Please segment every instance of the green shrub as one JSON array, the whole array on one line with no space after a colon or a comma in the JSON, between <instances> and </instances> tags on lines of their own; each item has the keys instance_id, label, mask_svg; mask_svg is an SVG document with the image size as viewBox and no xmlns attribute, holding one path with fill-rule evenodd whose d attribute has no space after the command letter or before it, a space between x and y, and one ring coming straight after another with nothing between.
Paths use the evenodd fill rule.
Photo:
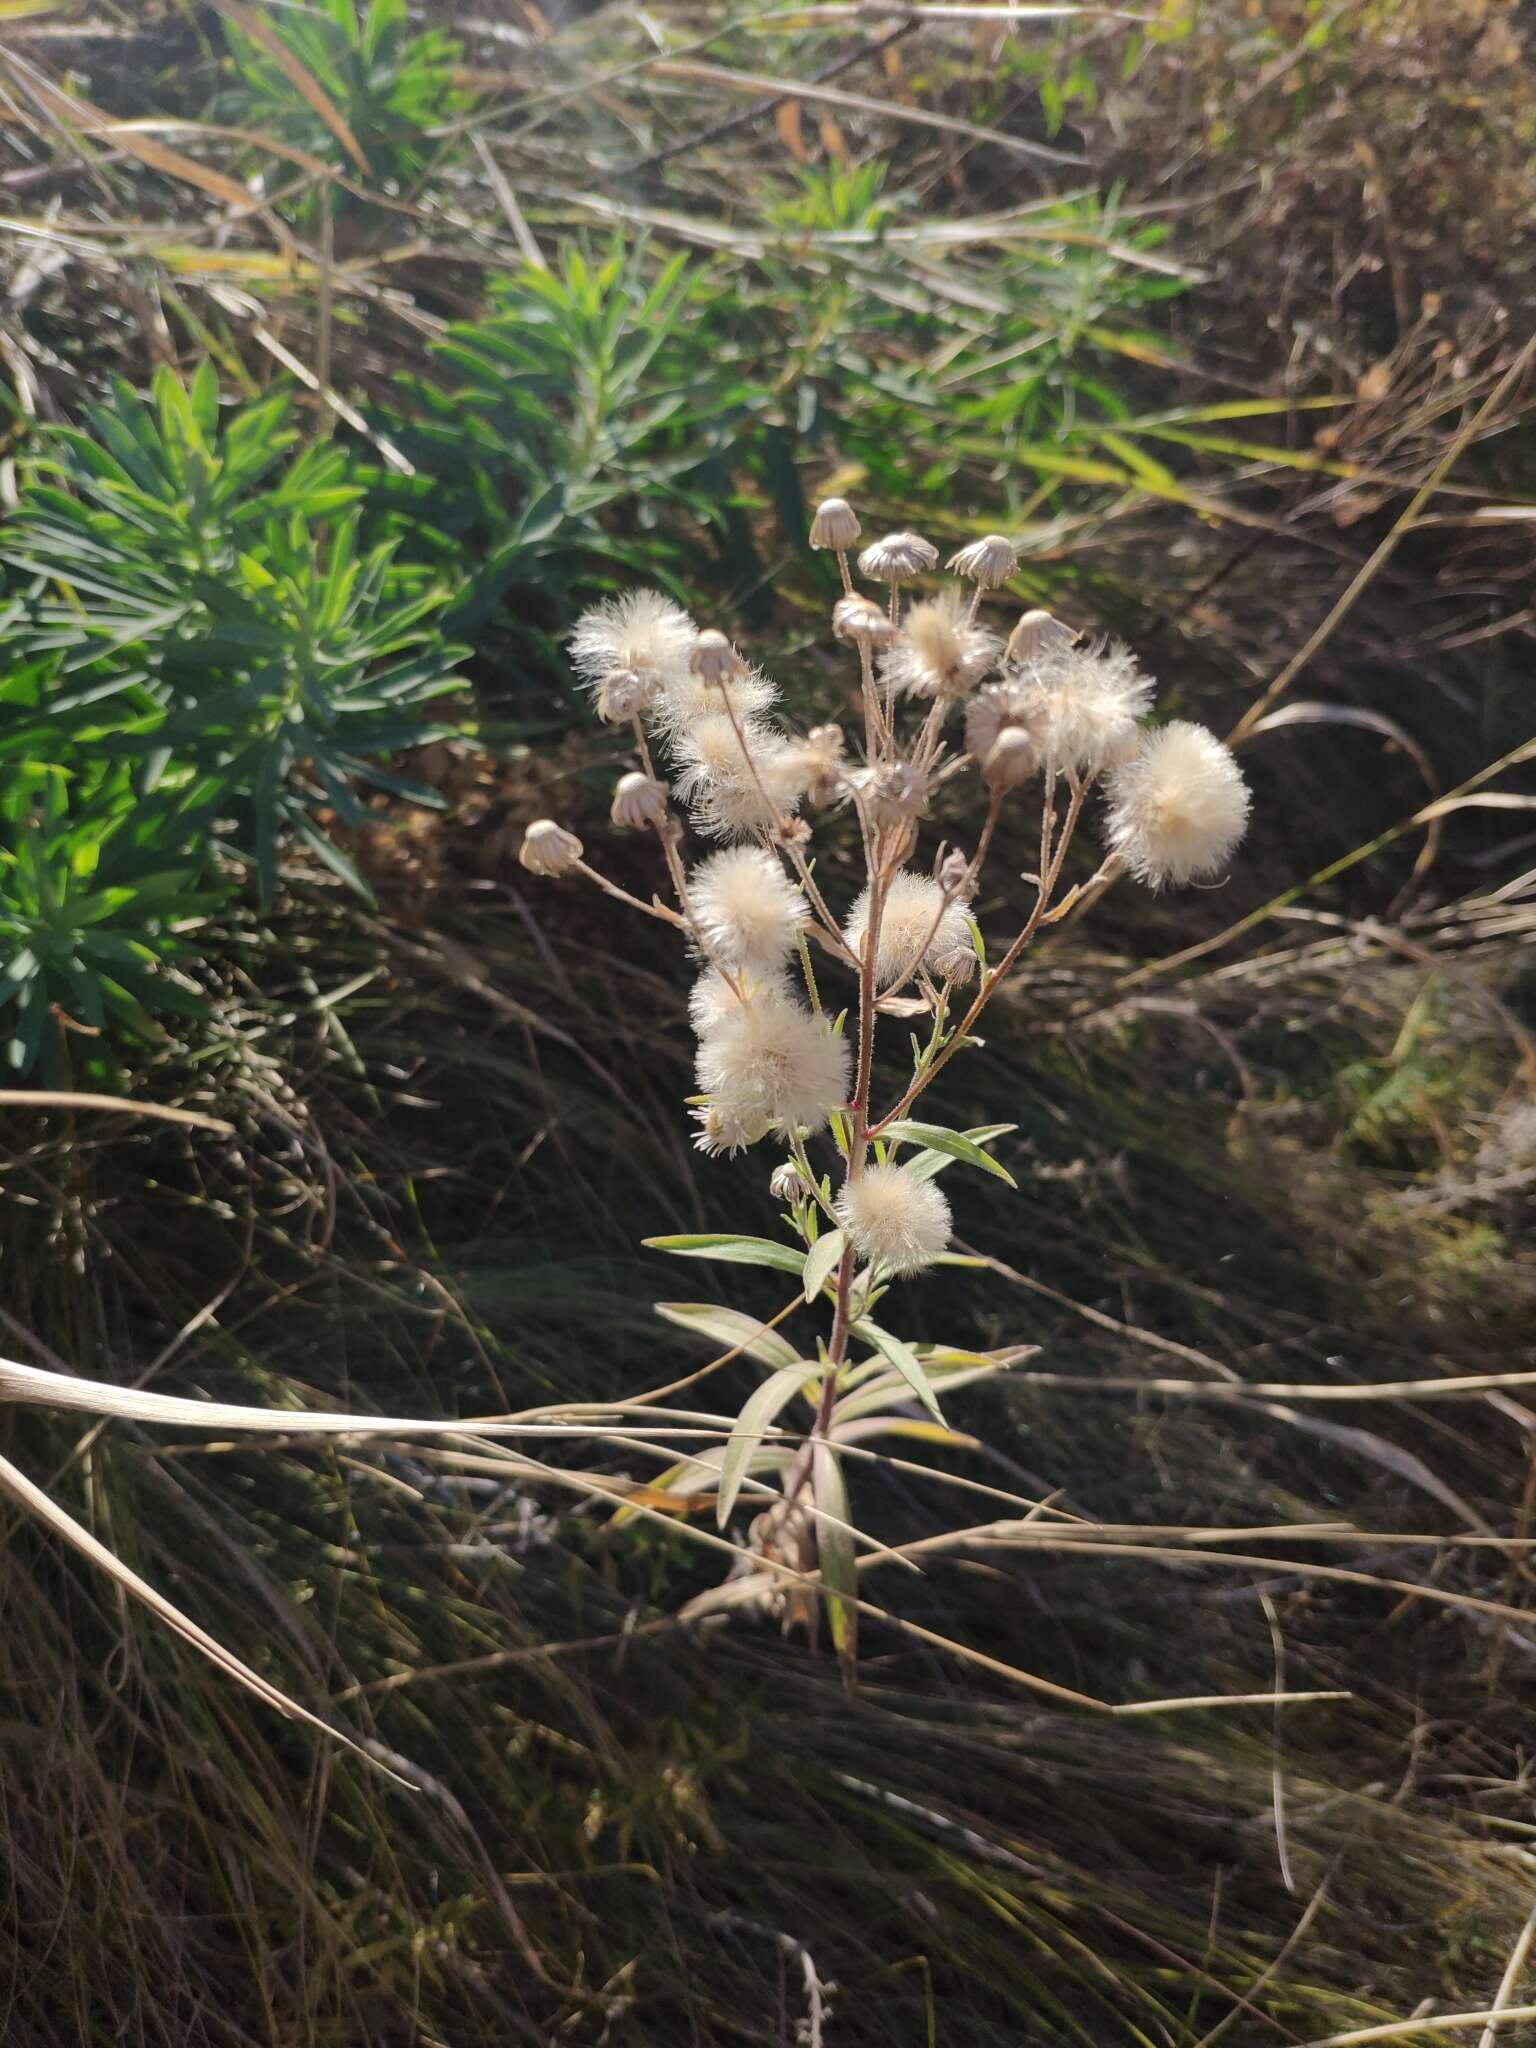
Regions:
<instances>
[{"instance_id":1,"label":"green shrub","mask_svg":"<svg viewBox=\"0 0 1536 2048\"><path fill-rule=\"evenodd\" d=\"M439 623L451 595L443 578L397 562L394 545L362 537L363 483L343 450L329 444L298 451L289 398L279 394L220 416L216 380L206 364L188 387L162 370L147 404L121 383L80 429L54 429L0 547L13 584L0 624L8 671L0 687L0 807L9 835L3 929L19 943L0 990L15 1018L7 1057L25 1071L48 1043L34 1006L52 1003L96 1028L150 1008L184 1008L186 993L163 973L168 961L193 954L171 928L229 894L234 866L253 874L263 906L273 902L283 849L295 839L365 894L351 861L323 830L322 809L353 825L363 819L358 783L434 800L387 769L390 756L447 730L427 707L460 684Z\"/></svg>"}]
</instances>

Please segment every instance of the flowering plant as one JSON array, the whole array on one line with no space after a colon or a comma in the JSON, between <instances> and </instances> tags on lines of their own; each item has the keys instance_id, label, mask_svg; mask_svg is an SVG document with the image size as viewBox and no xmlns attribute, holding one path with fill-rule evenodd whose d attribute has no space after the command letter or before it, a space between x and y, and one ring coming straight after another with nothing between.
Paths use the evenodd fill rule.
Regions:
<instances>
[{"instance_id":1,"label":"flowering plant","mask_svg":"<svg viewBox=\"0 0 1536 2048\"><path fill-rule=\"evenodd\" d=\"M847 1671L855 1661L859 1535L850 1516L844 1466L872 1436L905 1432L948 1441L938 1395L1005 1368L1008 1357L911 1344L874 1317L892 1286L946 1256L952 1217L938 1177L957 1161L1014 1183L985 1147L1008 1126L959 1131L915 1117L921 1097L973 1035L982 1012L1036 936L1126 872L1154 889L1217 875L1244 834L1250 799L1232 754L1198 724L1144 725L1153 687L1125 646L1084 639L1044 610L1025 613L1006 640L983 619L981 605L1018 567L1012 544L991 534L960 550L947 565L958 580L930 595L903 596L937 566L936 548L915 533L886 534L856 556L879 600L856 589L850 560L861 525L842 499L817 508L810 543L835 554L842 586L830 630L857 663L856 740L830 721L797 736L775 718L775 684L666 597L646 589L589 610L572 634L573 662L602 719L632 735L637 765L617 782L614 825L654 833L675 901L642 901L588 864L579 838L549 818L529 825L519 858L535 875L578 875L679 932L697 974L689 1005L697 1040L696 1145L707 1154L733 1153L773 1138L787 1153L770 1180L791 1242L713 1234L649 1240L665 1251L764 1265L794 1274L800 1291L771 1325L707 1305L661 1304L661 1313L770 1369L719 1441L671 1466L648 1491L680 1502L711 1499L721 1529L744 1499L756 1507L732 1581L711 1602L757 1603L811 1629L819 1601ZM1008 942L993 959L971 907L1005 802L1039 803L1038 866ZM805 811L851 811L862 853L863 888L839 916L823 896ZM981 786L975 847L917 848L934 798L969 778ZM910 1034L911 1073L890 1103L872 1100L877 1026L900 1019ZM1091 793L1104 790L1106 853L1089 880L1066 884L1063 870ZM808 1358L776 1327L801 1303L825 1321ZM689 861L682 813L718 849ZM801 1431L779 1421L799 1401L809 1417ZM822 988L837 975L853 988L846 1003ZM810 1147L829 1138L833 1157L818 1165Z\"/></svg>"}]
</instances>

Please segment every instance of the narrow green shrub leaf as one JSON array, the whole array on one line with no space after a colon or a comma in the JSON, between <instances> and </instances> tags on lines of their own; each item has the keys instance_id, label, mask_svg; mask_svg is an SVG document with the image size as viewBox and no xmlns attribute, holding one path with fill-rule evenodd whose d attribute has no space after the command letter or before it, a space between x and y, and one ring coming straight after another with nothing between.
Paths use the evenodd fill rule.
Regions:
<instances>
[{"instance_id":1,"label":"narrow green shrub leaf","mask_svg":"<svg viewBox=\"0 0 1536 2048\"><path fill-rule=\"evenodd\" d=\"M813 1497L818 1513L817 1538L821 1578L829 1596L825 1602L831 1636L845 1683L851 1690L856 1672L858 1614L853 1602L857 1595L856 1544L851 1530L847 1489L837 1455L825 1441L818 1441L813 1448Z\"/></svg>"},{"instance_id":2,"label":"narrow green shrub leaf","mask_svg":"<svg viewBox=\"0 0 1536 2048\"><path fill-rule=\"evenodd\" d=\"M945 1170L957 1156L931 1147L914 1155L905 1165L905 1170L916 1178L926 1180ZM961 1135L978 1145L983 1145L998 1136L1006 1134L1018 1127L1008 1124L974 1127Z\"/></svg>"},{"instance_id":3,"label":"narrow green shrub leaf","mask_svg":"<svg viewBox=\"0 0 1536 2048\"><path fill-rule=\"evenodd\" d=\"M642 1241L645 1247L681 1256L703 1258L772 1268L799 1275L806 1256L790 1246L759 1238L720 1233L693 1233L649 1238Z\"/></svg>"},{"instance_id":4,"label":"narrow green shrub leaf","mask_svg":"<svg viewBox=\"0 0 1536 2048\"><path fill-rule=\"evenodd\" d=\"M838 1228L819 1237L804 1261L804 1296L808 1304L814 1302L841 1259L846 1243L846 1234Z\"/></svg>"},{"instance_id":5,"label":"narrow green shrub leaf","mask_svg":"<svg viewBox=\"0 0 1536 2048\"><path fill-rule=\"evenodd\" d=\"M884 1134L889 1141L911 1143L940 1154L973 1165L1014 1187L1018 1184L1003 1166L982 1149L974 1136L940 1126L909 1120L901 1120L888 1126ZM999 1126L992 1129L990 1135L999 1135L1015 1126Z\"/></svg>"},{"instance_id":6,"label":"narrow green shrub leaf","mask_svg":"<svg viewBox=\"0 0 1536 2048\"><path fill-rule=\"evenodd\" d=\"M655 1303L656 1313L664 1319L725 1349L734 1350L776 1369L797 1363L796 1352L786 1340L754 1318L728 1308L702 1303L665 1303Z\"/></svg>"},{"instance_id":7,"label":"narrow green shrub leaf","mask_svg":"<svg viewBox=\"0 0 1536 2048\"><path fill-rule=\"evenodd\" d=\"M853 1334L879 1351L901 1376L938 1422L944 1421L931 1384L921 1363L912 1349L905 1342L866 1319L862 1319L853 1325Z\"/></svg>"},{"instance_id":8,"label":"narrow green shrub leaf","mask_svg":"<svg viewBox=\"0 0 1536 2048\"><path fill-rule=\"evenodd\" d=\"M802 1362L776 1371L752 1393L742 1408L723 1455L717 1504L717 1523L724 1528L733 1509L750 1461L759 1447L766 1430L812 1374Z\"/></svg>"}]
</instances>

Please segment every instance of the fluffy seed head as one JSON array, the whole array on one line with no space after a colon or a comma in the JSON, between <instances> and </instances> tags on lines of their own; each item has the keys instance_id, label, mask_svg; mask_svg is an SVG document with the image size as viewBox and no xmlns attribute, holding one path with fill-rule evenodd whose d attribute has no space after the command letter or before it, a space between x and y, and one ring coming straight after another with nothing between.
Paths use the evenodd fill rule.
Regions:
<instances>
[{"instance_id":1,"label":"fluffy seed head","mask_svg":"<svg viewBox=\"0 0 1536 2048\"><path fill-rule=\"evenodd\" d=\"M817 806L824 806L832 801L844 783L845 735L835 723L813 727L801 742L797 742L799 764L807 774L806 793L808 801Z\"/></svg>"},{"instance_id":2,"label":"fluffy seed head","mask_svg":"<svg viewBox=\"0 0 1536 2048\"><path fill-rule=\"evenodd\" d=\"M796 747L775 729L750 717L734 722L728 713L715 711L698 718L676 738L673 750L681 771L673 788L680 801L690 806L697 828L711 836L738 840L772 828L775 812L793 812L804 793L808 777Z\"/></svg>"},{"instance_id":3,"label":"fluffy seed head","mask_svg":"<svg viewBox=\"0 0 1536 2048\"><path fill-rule=\"evenodd\" d=\"M1074 630L1044 610L1036 609L1024 614L1013 629L1007 644L1007 657L1010 662L1023 664L1034 662L1073 644L1078 637Z\"/></svg>"},{"instance_id":4,"label":"fluffy seed head","mask_svg":"<svg viewBox=\"0 0 1536 2048\"><path fill-rule=\"evenodd\" d=\"M985 588L990 588L1001 584L1014 574L1018 565L1017 553L1007 538L997 534L989 534L958 551L946 564L949 570Z\"/></svg>"},{"instance_id":5,"label":"fluffy seed head","mask_svg":"<svg viewBox=\"0 0 1536 2048\"><path fill-rule=\"evenodd\" d=\"M700 1090L735 1128L820 1129L848 1096L850 1053L846 1040L782 989L762 983L741 1002L725 1008L699 1041L696 1070Z\"/></svg>"},{"instance_id":6,"label":"fluffy seed head","mask_svg":"<svg viewBox=\"0 0 1536 2048\"><path fill-rule=\"evenodd\" d=\"M670 679L658 693L648 711L649 720L667 743L673 744L679 734L699 720L730 708L741 722L758 717L771 708L778 698L777 686L760 670L745 667L719 684L709 682L687 670Z\"/></svg>"},{"instance_id":7,"label":"fluffy seed head","mask_svg":"<svg viewBox=\"0 0 1536 2048\"><path fill-rule=\"evenodd\" d=\"M1140 736L1140 721L1151 704L1152 680L1141 672L1134 656L1123 644L1100 644L1084 648L1063 648L1036 663L1029 675L1040 688L1038 723L1029 721L1038 732L1042 754L1051 766L1086 774L1120 766L1136 753Z\"/></svg>"},{"instance_id":8,"label":"fluffy seed head","mask_svg":"<svg viewBox=\"0 0 1536 2048\"><path fill-rule=\"evenodd\" d=\"M1212 877L1224 867L1246 830L1250 807L1248 788L1231 752L1204 727L1178 720L1146 736L1137 755L1120 768L1111 782L1107 837L1111 847L1136 877L1155 888Z\"/></svg>"},{"instance_id":9,"label":"fluffy seed head","mask_svg":"<svg viewBox=\"0 0 1536 2048\"><path fill-rule=\"evenodd\" d=\"M911 1272L933 1262L949 1243L952 1219L948 1202L933 1180L919 1180L903 1166L871 1164L845 1188L836 1205L838 1217L858 1255L870 1263L878 1262L896 1273Z\"/></svg>"},{"instance_id":10,"label":"fluffy seed head","mask_svg":"<svg viewBox=\"0 0 1536 2048\"><path fill-rule=\"evenodd\" d=\"M938 559L937 549L923 537L909 532L887 534L873 543L859 555L858 564L861 573L870 579L889 582L904 581L933 567Z\"/></svg>"},{"instance_id":11,"label":"fluffy seed head","mask_svg":"<svg viewBox=\"0 0 1536 2048\"><path fill-rule=\"evenodd\" d=\"M958 591L949 588L933 599L912 606L903 629L882 659L881 674L889 686L921 698L950 697L969 694L996 660L1001 648L997 638L985 629L967 621L965 603Z\"/></svg>"},{"instance_id":12,"label":"fluffy seed head","mask_svg":"<svg viewBox=\"0 0 1536 2048\"><path fill-rule=\"evenodd\" d=\"M570 638L571 659L579 676L595 691L616 671L628 671L662 686L684 672L698 630L684 610L657 590L644 589L596 605L581 616Z\"/></svg>"},{"instance_id":13,"label":"fluffy seed head","mask_svg":"<svg viewBox=\"0 0 1536 2048\"><path fill-rule=\"evenodd\" d=\"M707 629L699 633L693 644L688 661L689 672L707 685L723 684L745 673L746 665L725 635L714 629Z\"/></svg>"},{"instance_id":14,"label":"fluffy seed head","mask_svg":"<svg viewBox=\"0 0 1536 2048\"><path fill-rule=\"evenodd\" d=\"M921 963L926 965L971 943L963 905L950 899L941 885L930 876L902 869L891 880L882 909L875 960L877 979L886 987L901 981ZM869 928L870 892L867 887L853 905L844 933L852 950L862 958Z\"/></svg>"},{"instance_id":15,"label":"fluffy seed head","mask_svg":"<svg viewBox=\"0 0 1536 2048\"><path fill-rule=\"evenodd\" d=\"M835 497L824 500L818 505L811 524L809 540L812 549L831 549L842 552L851 548L858 539L861 529L857 516L845 500Z\"/></svg>"},{"instance_id":16,"label":"fluffy seed head","mask_svg":"<svg viewBox=\"0 0 1536 2048\"><path fill-rule=\"evenodd\" d=\"M531 873L550 878L560 878L571 872L584 855L583 842L551 819L537 819L527 826L518 856L520 864Z\"/></svg>"},{"instance_id":17,"label":"fluffy seed head","mask_svg":"<svg viewBox=\"0 0 1536 2048\"><path fill-rule=\"evenodd\" d=\"M689 878L689 903L703 947L710 959L732 969L776 970L794 945L808 914L805 899L774 857L759 847L730 847L700 863Z\"/></svg>"},{"instance_id":18,"label":"fluffy seed head","mask_svg":"<svg viewBox=\"0 0 1536 2048\"><path fill-rule=\"evenodd\" d=\"M764 991L773 996L793 999L790 984L784 973L777 969L747 968L735 971L730 981L714 967L707 967L698 977L689 995L689 1015L696 1037L702 1038L718 1026L721 1021L733 1017L743 1002L753 1002Z\"/></svg>"}]
</instances>

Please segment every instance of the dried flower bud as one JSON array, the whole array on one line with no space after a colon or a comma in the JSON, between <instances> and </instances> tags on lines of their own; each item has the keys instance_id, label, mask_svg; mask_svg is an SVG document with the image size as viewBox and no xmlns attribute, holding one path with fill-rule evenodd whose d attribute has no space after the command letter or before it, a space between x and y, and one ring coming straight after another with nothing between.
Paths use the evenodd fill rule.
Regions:
<instances>
[{"instance_id":1,"label":"dried flower bud","mask_svg":"<svg viewBox=\"0 0 1536 2048\"><path fill-rule=\"evenodd\" d=\"M932 568L938 560L937 548L920 536L908 531L886 535L866 548L857 559L860 572L871 579L889 582L903 581Z\"/></svg>"},{"instance_id":2,"label":"dried flower bud","mask_svg":"<svg viewBox=\"0 0 1536 2048\"><path fill-rule=\"evenodd\" d=\"M775 1199L792 1204L801 1201L810 1190L809 1185L797 1164L792 1161L785 1161L772 1172L769 1183L770 1192Z\"/></svg>"},{"instance_id":3,"label":"dried flower bud","mask_svg":"<svg viewBox=\"0 0 1536 2048\"><path fill-rule=\"evenodd\" d=\"M622 776L616 785L610 813L613 824L622 829L640 829L661 824L667 815L667 791L665 785L653 777L634 770Z\"/></svg>"},{"instance_id":4,"label":"dried flower bud","mask_svg":"<svg viewBox=\"0 0 1536 2048\"><path fill-rule=\"evenodd\" d=\"M700 633L693 645L688 662L690 672L707 684L724 685L744 673L746 665L724 634L709 628Z\"/></svg>"},{"instance_id":5,"label":"dried flower bud","mask_svg":"<svg viewBox=\"0 0 1536 2048\"><path fill-rule=\"evenodd\" d=\"M595 706L599 717L607 723L616 724L627 723L644 713L656 699L659 686L654 677L642 676L631 669L618 669L602 679L597 687Z\"/></svg>"},{"instance_id":6,"label":"dried flower bud","mask_svg":"<svg viewBox=\"0 0 1536 2048\"><path fill-rule=\"evenodd\" d=\"M798 745L798 759L806 777L806 797L814 806L823 807L833 801L843 786L845 737L841 729L833 723L814 727Z\"/></svg>"},{"instance_id":7,"label":"dried flower bud","mask_svg":"<svg viewBox=\"0 0 1536 2048\"><path fill-rule=\"evenodd\" d=\"M946 564L949 570L986 589L1003 583L1016 571L1018 564L1017 552L1005 536L989 534L960 550Z\"/></svg>"},{"instance_id":8,"label":"dried flower bud","mask_svg":"<svg viewBox=\"0 0 1536 2048\"><path fill-rule=\"evenodd\" d=\"M532 874L559 879L571 872L582 858L584 850L581 840L548 818L533 821L526 829L518 857L521 865Z\"/></svg>"},{"instance_id":9,"label":"dried flower bud","mask_svg":"<svg viewBox=\"0 0 1536 2048\"><path fill-rule=\"evenodd\" d=\"M1013 630L1007 643L1006 656L1009 661L1022 664L1039 660L1072 645L1078 637L1076 632L1045 610L1036 609L1023 615Z\"/></svg>"},{"instance_id":10,"label":"dried flower bud","mask_svg":"<svg viewBox=\"0 0 1536 2048\"><path fill-rule=\"evenodd\" d=\"M866 597L855 595L844 597L835 605L832 616L832 629L835 638L846 642L866 643L874 649L889 645L897 636L898 629L882 608Z\"/></svg>"},{"instance_id":11,"label":"dried flower bud","mask_svg":"<svg viewBox=\"0 0 1536 2048\"><path fill-rule=\"evenodd\" d=\"M809 542L812 549L831 549L842 553L852 547L860 535L860 522L849 504L840 497L823 500L817 507L810 529Z\"/></svg>"},{"instance_id":12,"label":"dried flower bud","mask_svg":"<svg viewBox=\"0 0 1536 2048\"><path fill-rule=\"evenodd\" d=\"M1040 769L1041 759L1036 743L1026 731L1017 725L1007 725L1000 731L982 763L982 776L989 789L999 792L1020 787Z\"/></svg>"},{"instance_id":13,"label":"dried flower bud","mask_svg":"<svg viewBox=\"0 0 1536 2048\"><path fill-rule=\"evenodd\" d=\"M897 761L884 766L856 770L848 779L861 798L869 820L877 827L893 827L925 815L929 791L929 779L925 772L908 762Z\"/></svg>"},{"instance_id":14,"label":"dried flower bud","mask_svg":"<svg viewBox=\"0 0 1536 2048\"><path fill-rule=\"evenodd\" d=\"M957 847L947 854L937 870L936 878L947 896L967 902L974 893L975 879L971 873L970 858Z\"/></svg>"},{"instance_id":15,"label":"dried flower bud","mask_svg":"<svg viewBox=\"0 0 1536 2048\"><path fill-rule=\"evenodd\" d=\"M968 942L936 955L928 964L930 973L935 980L957 986L968 984L975 976L979 965L973 944Z\"/></svg>"}]
</instances>

